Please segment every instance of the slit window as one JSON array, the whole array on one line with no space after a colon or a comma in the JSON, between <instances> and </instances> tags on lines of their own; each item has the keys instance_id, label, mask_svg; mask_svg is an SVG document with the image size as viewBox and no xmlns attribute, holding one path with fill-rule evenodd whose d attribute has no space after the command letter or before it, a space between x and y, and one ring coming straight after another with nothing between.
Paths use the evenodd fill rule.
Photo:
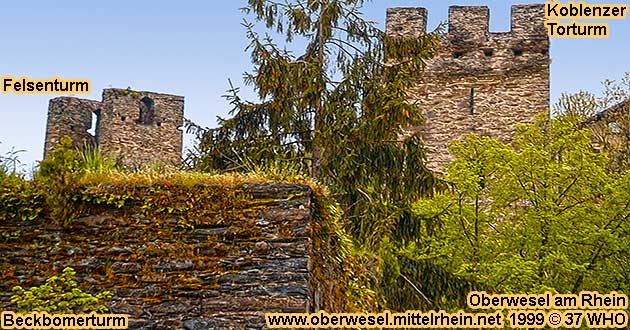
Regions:
<instances>
[{"instance_id":1,"label":"slit window","mask_svg":"<svg viewBox=\"0 0 630 330\"><path fill-rule=\"evenodd\" d=\"M152 99L148 97L143 97L140 101L139 114L139 118L138 123L142 125L149 125L153 124L154 120L154 103Z\"/></svg>"},{"instance_id":2,"label":"slit window","mask_svg":"<svg viewBox=\"0 0 630 330\"><path fill-rule=\"evenodd\" d=\"M492 57L494 54L493 49L484 49L484 55L487 57Z\"/></svg>"},{"instance_id":3,"label":"slit window","mask_svg":"<svg viewBox=\"0 0 630 330\"><path fill-rule=\"evenodd\" d=\"M96 110L91 112L91 123L90 128L87 132L93 136L97 135L96 134L96 129L98 118L98 114L95 112L99 110Z\"/></svg>"},{"instance_id":4,"label":"slit window","mask_svg":"<svg viewBox=\"0 0 630 330\"><path fill-rule=\"evenodd\" d=\"M97 137L98 135L98 128L100 124L100 121L101 109L97 109L92 112L91 128L88 131L91 135Z\"/></svg>"},{"instance_id":5,"label":"slit window","mask_svg":"<svg viewBox=\"0 0 630 330\"><path fill-rule=\"evenodd\" d=\"M469 107L470 115L474 115L474 101L475 93L474 88L471 88L470 91Z\"/></svg>"},{"instance_id":6,"label":"slit window","mask_svg":"<svg viewBox=\"0 0 630 330\"><path fill-rule=\"evenodd\" d=\"M513 52L515 56L522 56L523 54L523 50L521 49L513 49Z\"/></svg>"}]
</instances>

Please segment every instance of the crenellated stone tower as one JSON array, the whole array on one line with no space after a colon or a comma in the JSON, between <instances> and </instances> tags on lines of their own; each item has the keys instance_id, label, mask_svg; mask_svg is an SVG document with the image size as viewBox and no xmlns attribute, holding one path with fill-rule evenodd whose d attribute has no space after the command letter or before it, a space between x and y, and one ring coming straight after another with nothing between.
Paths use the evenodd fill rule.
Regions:
<instances>
[{"instance_id":1,"label":"crenellated stone tower","mask_svg":"<svg viewBox=\"0 0 630 330\"><path fill-rule=\"evenodd\" d=\"M139 168L155 163L176 165L181 163L183 136L181 128L183 124L184 98L180 96L141 91L133 91L126 89L104 89L101 101L87 100L70 97L61 97L50 100L48 114L44 158L48 156L58 143L61 137L66 135L71 137L77 147L86 144L97 145L103 154L116 157L123 166L130 168ZM96 119L94 136L88 132L92 128L93 114Z\"/></svg>"},{"instance_id":2,"label":"crenellated stone tower","mask_svg":"<svg viewBox=\"0 0 630 330\"><path fill-rule=\"evenodd\" d=\"M491 136L507 143L513 136L515 124L529 122L538 113L549 110L549 40L545 25L544 4L512 6L511 19L511 32L489 32L489 8L484 6L453 6L449 8L448 32L442 38L438 54L427 62L426 71L419 73L419 84L409 91L410 101L419 103L425 119L425 126L417 128L422 132L428 155L428 165L431 170L441 171L446 163L452 159L447 150L449 142L468 133L474 133ZM387 12L386 30L390 36L409 37L426 34L427 12L426 8L390 8Z\"/></svg>"}]
</instances>

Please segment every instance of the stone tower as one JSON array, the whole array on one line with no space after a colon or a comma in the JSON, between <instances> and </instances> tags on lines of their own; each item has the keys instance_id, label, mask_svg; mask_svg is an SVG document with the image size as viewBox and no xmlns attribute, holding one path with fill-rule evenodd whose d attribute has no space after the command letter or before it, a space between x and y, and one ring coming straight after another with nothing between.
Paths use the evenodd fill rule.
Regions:
<instances>
[{"instance_id":1,"label":"stone tower","mask_svg":"<svg viewBox=\"0 0 630 330\"><path fill-rule=\"evenodd\" d=\"M86 143L97 145L103 155L116 157L122 165L129 168L138 168L155 163L176 165L181 162L183 138L182 130L184 107L184 98L179 96L124 89L107 89L103 91L102 101L85 100L71 97L63 97L52 99L49 104L44 159L52 151L62 136L69 135L78 147ZM96 117L95 136L87 131L92 127L93 113Z\"/></svg>"},{"instance_id":2,"label":"stone tower","mask_svg":"<svg viewBox=\"0 0 630 330\"><path fill-rule=\"evenodd\" d=\"M92 100L88 100L71 97L60 97L49 100L46 135L45 138L44 159L48 157L50 153L60 141L63 136L68 136L72 138L75 145L80 146L87 144L91 145L95 143L95 137L88 132L92 126L92 113L96 113L101 106L101 102Z\"/></svg>"},{"instance_id":3,"label":"stone tower","mask_svg":"<svg viewBox=\"0 0 630 330\"><path fill-rule=\"evenodd\" d=\"M449 8L448 32L442 37L437 55L427 62L426 70L419 74L419 83L409 91L410 101L415 102L421 107L425 121L424 127L420 127L428 154L427 164L431 170L441 171L446 163L452 159L447 150L449 142L469 133L488 135L508 143L513 136L515 124L529 122L540 112L549 111L549 40L545 26L544 4L512 6L511 19L511 32L489 32L489 8L484 6L453 6ZM426 8L390 8L387 12L387 35L398 37L411 37L426 34L427 12Z\"/></svg>"}]
</instances>

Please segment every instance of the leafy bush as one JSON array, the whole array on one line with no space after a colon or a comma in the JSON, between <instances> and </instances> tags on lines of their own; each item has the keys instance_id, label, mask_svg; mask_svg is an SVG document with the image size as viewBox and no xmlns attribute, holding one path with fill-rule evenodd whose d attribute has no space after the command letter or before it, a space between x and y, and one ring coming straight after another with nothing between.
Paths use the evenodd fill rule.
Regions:
<instances>
[{"instance_id":1,"label":"leafy bush","mask_svg":"<svg viewBox=\"0 0 630 330\"><path fill-rule=\"evenodd\" d=\"M78 186L78 182L85 173L108 173L112 171L116 168L116 164L114 160L101 155L98 149L89 145L85 145L79 149L75 148L71 137L63 136L56 147L47 158L40 163L39 170L35 176L35 180L46 192L45 204L46 210L46 214L57 221L65 222L71 220L77 215L74 209L73 194Z\"/></svg>"},{"instance_id":2,"label":"leafy bush","mask_svg":"<svg viewBox=\"0 0 630 330\"><path fill-rule=\"evenodd\" d=\"M39 216L42 210L42 200L41 195L35 184L30 181L25 180L22 175L18 172L18 165L20 162L17 156L23 150L13 150L0 157L0 221L9 219L32 220Z\"/></svg>"},{"instance_id":3,"label":"leafy bush","mask_svg":"<svg viewBox=\"0 0 630 330\"><path fill-rule=\"evenodd\" d=\"M0 206L0 220L13 219L28 220L32 220L40 216L42 209L43 197L40 190L32 181L28 181L14 174L4 176L0 176Z\"/></svg>"},{"instance_id":4,"label":"leafy bush","mask_svg":"<svg viewBox=\"0 0 630 330\"><path fill-rule=\"evenodd\" d=\"M576 128L575 123L567 118L550 119L540 115L532 125L518 125L513 148L489 137L467 136L464 141L453 142L450 152L458 158L447 167L446 178L453 188L417 202L414 209L416 216L427 225L422 237L408 246L409 254L419 260L431 260L453 273L503 293L522 292L529 293L551 291L566 293L585 291L629 291L630 236L630 172L609 173L606 155L593 151L588 130Z\"/></svg>"},{"instance_id":5,"label":"leafy bush","mask_svg":"<svg viewBox=\"0 0 630 330\"><path fill-rule=\"evenodd\" d=\"M39 170L36 174L36 179L48 179L63 180L67 178L69 174L74 173L79 171L81 167L81 153L73 147L73 142L71 138L67 136L63 136L55 149L50 154L48 158L44 160L40 163Z\"/></svg>"},{"instance_id":6,"label":"leafy bush","mask_svg":"<svg viewBox=\"0 0 630 330\"><path fill-rule=\"evenodd\" d=\"M47 214L53 219L60 221L66 221L72 218L71 192L76 188L77 173L81 171L81 156L80 152L73 148L73 143L71 138L67 137L62 137L59 143L46 159L40 163L39 170L35 175L35 179L42 187L46 187L45 206Z\"/></svg>"},{"instance_id":7,"label":"leafy bush","mask_svg":"<svg viewBox=\"0 0 630 330\"><path fill-rule=\"evenodd\" d=\"M26 290L19 286L13 288L14 294L11 298L11 302L16 304L18 313L34 311L44 311L53 314L81 313L96 312L103 312L107 311L107 307L103 304L103 300L111 298L112 294L107 290L96 295L92 295L84 292L78 288L77 282L71 278L76 274L72 268L66 267L60 276L53 276L46 280L45 284L37 287L32 287Z\"/></svg>"}]
</instances>

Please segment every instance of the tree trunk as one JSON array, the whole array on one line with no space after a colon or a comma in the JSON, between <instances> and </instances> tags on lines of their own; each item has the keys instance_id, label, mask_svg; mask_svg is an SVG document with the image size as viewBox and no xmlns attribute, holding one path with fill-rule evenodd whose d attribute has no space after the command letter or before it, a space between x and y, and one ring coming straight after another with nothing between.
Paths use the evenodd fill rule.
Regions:
<instances>
[{"instance_id":1,"label":"tree trunk","mask_svg":"<svg viewBox=\"0 0 630 330\"><path fill-rule=\"evenodd\" d=\"M312 166L312 180L318 180L322 159L322 155L321 142L319 136L320 120L321 112L323 105L323 96L325 85L316 101L314 124L313 143ZM322 1L320 8L319 24L317 40L318 48L318 52L317 56L319 63L322 67L321 71L323 74L325 59L322 23L322 16L326 5L326 1Z\"/></svg>"}]
</instances>

